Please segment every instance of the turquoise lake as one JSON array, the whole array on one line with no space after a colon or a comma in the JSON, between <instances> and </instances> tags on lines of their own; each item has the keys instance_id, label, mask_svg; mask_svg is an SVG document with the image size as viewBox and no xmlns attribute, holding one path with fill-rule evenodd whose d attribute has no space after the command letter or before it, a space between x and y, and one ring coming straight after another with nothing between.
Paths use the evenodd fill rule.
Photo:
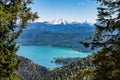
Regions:
<instances>
[{"instance_id":1,"label":"turquoise lake","mask_svg":"<svg viewBox=\"0 0 120 80\"><path fill-rule=\"evenodd\" d=\"M44 66L48 68L53 68L62 66L63 65L54 64L56 63L51 63L51 60L56 57L63 57L64 58L71 57L75 58L73 57L85 57L91 54L89 53L91 52L79 52L69 49L64 48L60 48L48 46L20 46L19 50L17 51L17 55L25 57L31 60L35 63L39 65L40 65Z\"/></svg>"}]
</instances>

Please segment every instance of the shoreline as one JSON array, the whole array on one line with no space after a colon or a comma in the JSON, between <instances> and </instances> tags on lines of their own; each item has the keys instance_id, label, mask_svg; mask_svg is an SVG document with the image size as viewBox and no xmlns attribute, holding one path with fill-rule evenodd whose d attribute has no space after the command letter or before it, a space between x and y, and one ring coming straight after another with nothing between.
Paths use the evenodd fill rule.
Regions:
<instances>
[{"instance_id":1,"label":"shoreline","mask_svg":"<svg viewBox=\"0 0 120 80\"><path fill-rule=\"evenodd\" d=\"M85 50L87 51L83 50L84 51L73 48L65 47L58 46L48 45L30 45L18 44L20 46L41 46L45 47L45 46L49 47L53 47L58 48L70 50L77 52L90 53L92 53L92 51Z\"/></svg>"}]
</instances>

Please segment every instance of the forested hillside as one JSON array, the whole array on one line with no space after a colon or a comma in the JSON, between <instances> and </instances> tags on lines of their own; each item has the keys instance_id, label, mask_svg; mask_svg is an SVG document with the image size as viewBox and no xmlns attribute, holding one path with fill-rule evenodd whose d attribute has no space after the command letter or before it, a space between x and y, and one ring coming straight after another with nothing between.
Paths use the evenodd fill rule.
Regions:
<instances>
[{"instance_id":1,"label":"forested hillside","mask_svg":"<svg viewBox=\"0 0 120 80\"><path fill-rule=\"evenodd\" d=\"M90 57L86 57L88 58L83 58L74 62L71 63L65 66L51 70L49 73L49 74L46 75L45 80L83 80L83 69L85 69L89 67L89 68L92 67L93 67L93 65L89 60Z\"/></svg>"},{"instance_id":2,"label":"forested hillside","mask_svg":"<svg viewBox=\"0 0 120 80\"><path fill-rule=\"evenodd\" d=\"M94 33L95 28L94 26L87 23L79 24L81 23L71 24L62 24L54 25L46 23L32 23L30 24L29 24L28 28L24 30L24 31L21 35L18 40L18 44L19 43L23 45L48 45L58 47L70 48L74 50L81 51L90 51L90 49L86 49L83 45L79 44L81 42L79 41L84 41L86 37L93 35Z\"/></svg>"},{"instance_id":3,"label":"forested hillside","mask_svg":"<svg viewBox=\"0 0 120 80\"><path fill-rule=\"evenodd\" d=\"M22 60L19 66L19 69L14 73L18 75L16 76L18 76L23 80L44 80L44 75L48 74L49 72L50 71L46 68L42 66L38 65L34 63L30 60L26 58L23 58L22 56Z\"/></svg>"},{"instance_id":4,"label":"forested hillside","mask_svg":"<svg viewBox=\"0 0 120 80\"><path fill-rule=\"evenodd\" d=\"M23 57L19 67L19 70L15 73L23 80L82 80L83 76L82 78L83 74L82 76L82 69L85 69L87 67L91 67L93 66L91 62L90 62L88 58L90 57L90 56L86 58L82 58L78 60L64 66L59 68L49 69L46 68L42 66L35 64L31 61L28 59L24 58Z\"/></svg>"}]
</instances>

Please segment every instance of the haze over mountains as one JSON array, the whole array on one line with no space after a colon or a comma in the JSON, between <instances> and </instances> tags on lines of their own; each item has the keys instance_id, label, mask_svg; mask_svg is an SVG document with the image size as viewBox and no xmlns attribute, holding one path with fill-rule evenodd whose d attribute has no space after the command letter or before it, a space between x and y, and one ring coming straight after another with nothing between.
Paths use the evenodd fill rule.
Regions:
<instances>
[{"instance_id":1,"label":"haze over mountains","mask_svg":"<svg viewBox=\"0 0 120 80\"><path fill-rule=\"evenodd\" d=\"M90 36L94 33L95 29L96 28L92 25L86 22L83 23L73 22L70 23L62 19L59 20L55 20L50 22L43 22L29 23L28 26L23 32L20 36L18 40L19 43L23 45L48 45L57 47L61 47L68 48L79 51L88 51L91 49L86 49L85 47L78 43L81 41L84 41L86 37Z\"/></svg>"}]
</instances>

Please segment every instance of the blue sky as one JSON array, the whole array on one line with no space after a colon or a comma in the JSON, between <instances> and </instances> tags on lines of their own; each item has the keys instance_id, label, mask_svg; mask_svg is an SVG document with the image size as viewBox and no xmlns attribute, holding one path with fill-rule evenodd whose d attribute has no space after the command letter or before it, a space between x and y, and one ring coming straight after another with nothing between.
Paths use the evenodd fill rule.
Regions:
<instances>
[{"instance_id":1,"label":"blue sky","mask_svg":"<svg viewBox=\"0 0 120 80\"><path fill-rule=\"evenodd\" d=\"M30 6L32 6L32 10L35 11L37 11L40 17L37 21L48 21L60 19L63 19L71 22L72 21L84 22L85 21L92 23L95 22L96 17L97 18L96 14L97 16L97 11L96 9L98 4L97 4L96 0L33 0L33 2L34 4Z\"/></svg>"}]
</instances>

